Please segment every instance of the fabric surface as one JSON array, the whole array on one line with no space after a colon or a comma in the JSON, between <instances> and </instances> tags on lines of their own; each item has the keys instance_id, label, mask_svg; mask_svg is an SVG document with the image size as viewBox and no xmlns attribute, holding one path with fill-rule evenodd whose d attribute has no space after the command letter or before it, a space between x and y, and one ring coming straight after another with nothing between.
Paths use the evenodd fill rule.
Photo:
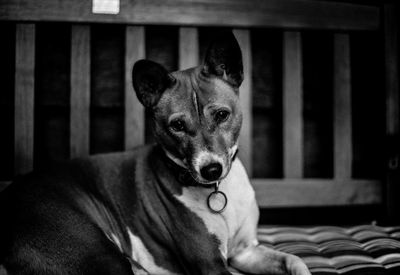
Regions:
<instances>
[{"instance_id":1,"label":"fabric surface","mask_svg":"<svg viewBox=\"0 0 400 275\"><path fill-rule=\"evenodd\" d=\"M303 259L309 268L313 275L321 274L325 275L332 274L359 274L368 275L383 274L400 275L400 226L396 227L382 227L371 225L359 225L361 226L345 227L326 226L304 227L261 226L258 230L258 234L260 243L266 246L285 252L297 255Z\"/></svg>"}]
</instances>

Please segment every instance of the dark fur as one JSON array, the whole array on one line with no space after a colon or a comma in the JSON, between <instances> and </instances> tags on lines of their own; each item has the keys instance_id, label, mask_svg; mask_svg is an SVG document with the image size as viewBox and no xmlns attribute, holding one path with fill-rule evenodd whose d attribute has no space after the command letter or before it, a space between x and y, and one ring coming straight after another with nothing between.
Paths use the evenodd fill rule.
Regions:
<instances>
[{"instance_id":1,"label":"dark fur","mask_svg":"<svg viewBox=\"0 0 400 275\"><path fill-rule=\"evenodd\" d=\"M159 147L151 146L127 153L101 155L82 160L77 160L58 166L45 174L31 174L20 178L1 194L3 214L2 221L6 227L2 226L1 239L2 262L10 274L132 274L130 262L127 257L131 249L125 227L130 227L133 233L139 236L156 260L156 264L169 270L186 274L224 274L226 266L219 254L217 238L206 233L207 229L200 219L178 201L174 196L181 193L182 187L173 174L166 168L165 157ZM102 232L117 232L122 246L122 253Z\"/></svg>"}]
</instances>

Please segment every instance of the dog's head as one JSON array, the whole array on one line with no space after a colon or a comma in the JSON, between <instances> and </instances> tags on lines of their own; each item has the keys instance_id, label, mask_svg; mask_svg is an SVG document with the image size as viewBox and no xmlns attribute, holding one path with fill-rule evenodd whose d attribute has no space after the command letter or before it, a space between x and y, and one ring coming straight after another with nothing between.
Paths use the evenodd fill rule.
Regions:
<instances>
[{"instance_id":1,"label":"dog's head","mask_svg":"<svg viewBox=\"0 0 400 275\"><path fill-rule=\"evenodd\" d=\"M242 122L242 115L239 103L239 87L243 79L242 55L237 41L231 32L222 32L214 41L207 50L203 65L183 71L168 73L164 67L154 62L146 60L141 60L135 63L132 73L133 85L139 100L149 111L153 120L154 133L158 142L175 162L187 168L195 180L202 184L209 184L220 180L226 176L230 169L233 156L237 149L237 142Z\"/></svg>"}]
</instances>

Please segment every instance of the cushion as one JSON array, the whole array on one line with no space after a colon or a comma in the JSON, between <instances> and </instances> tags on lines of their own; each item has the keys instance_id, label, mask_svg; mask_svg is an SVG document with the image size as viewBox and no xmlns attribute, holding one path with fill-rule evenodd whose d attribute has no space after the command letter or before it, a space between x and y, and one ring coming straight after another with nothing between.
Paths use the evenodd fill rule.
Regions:
<instances>
[{"instance_id":1,"label":"cushion","mask_svg":"<svg viewBox=\"0 0 400 275\"><path fill-rule=\"evenodd\" d=\"M380 274L400 275L400 226L394 227L383 227L372 225L362 225L349 227L325 226L304 227L260 226L258 230L258 234L260 243L266 246L285 252L294 254L302 258L305 262L313 275L321 274L325 275L332 274L361 274L365 275Z\"/></svg>"}]
</instances>

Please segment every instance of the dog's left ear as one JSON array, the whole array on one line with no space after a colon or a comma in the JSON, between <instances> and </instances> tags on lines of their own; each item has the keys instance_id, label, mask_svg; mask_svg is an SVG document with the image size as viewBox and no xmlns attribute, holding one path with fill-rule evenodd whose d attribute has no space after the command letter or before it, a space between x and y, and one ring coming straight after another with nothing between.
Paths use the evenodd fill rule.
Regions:
<instances>
[{"instance_id":1,"label":"dog's left ear","mask_svg":"<svg viewBox=\"0 0 400 275\"><path fill-rule=\"evenodd\" d=\"M238 43L236 39L231 31L221 31L216 35L214 40L209 47L206 52L203 70L203 73L208 74L215 75L225 80L229 83L234 87L238 88L241 84L243 80L243 71L242 56L240 48Z\"/></svg>"},{"instance_id":2,"label":"dog's left ear","mask_svg":"<svg viewBox=\"0 0 400 275\"><path fill-rule=\"evenodd\" d=\"M155 106L158 102L161 96L166 89L170 87L175 83L175 79L169 75L165 68L161 65L155 62L148 60L138 60L134 65L132 71L132 81L134 89L139 100L146 108L150 108Z\"/></svg>"}]
</instances>

